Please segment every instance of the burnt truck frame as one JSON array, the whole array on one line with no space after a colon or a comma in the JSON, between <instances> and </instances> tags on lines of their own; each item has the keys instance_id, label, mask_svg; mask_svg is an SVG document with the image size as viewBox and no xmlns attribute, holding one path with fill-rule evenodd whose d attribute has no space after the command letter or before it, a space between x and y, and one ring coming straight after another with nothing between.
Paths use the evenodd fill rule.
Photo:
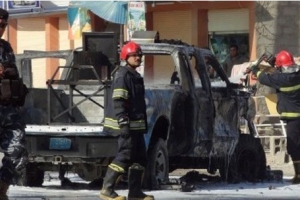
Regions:
<instances>
[{"instance_id":1,"label":"burnt truck frame","mask_svg":"<svg viewBox=\"0 0 300 200\"><path fill-rule=\"evenodd\" d=\"M160 189L160 183L167 179L170 172L179 168L192 169L205 169L213 175L218 169L222 179L231 182L235 182L243 180L252 181L260 180L265 177L266 163L265 153L256 132L253 122L255 111L253 101L249 92L243 90L243 86L230 82L226 76L215 56L208 50L192 46L162 43L140 44L146 61L154 56L165 56L170 58L173 62L174 71L178 73L179 83L170 84L170 79L164 84L149 80L145 77L148 131L145 136L148 158L148 164L146 172L145 186L151 189ZM67 60L66 65L57 68L64 71L58 81L55 74L47 82L47 88L41 89L31 88L23 110L24 118L27 122L26 135L29 154L29 163L23 177L19 180L19 184L31 186L42 186L45 171L58 171L62 181L66 171L74 171L83 179L89 181L104 177L107 166L113 159L117 151L117 136L110 136L103 134L103 117L98 119L98 123L87 123L84 115L78 108L80 103L86 101L88 106L95 103L101 109L105 109L105 102L110 94L111 75L112 69L106 66L105 72L99 75L92 64L74 63L75 58L98 57L99 52L76 51L54 52L45 52L27 51L17 57L18 61L23 64L21 71L26 74L30 69L24 65L32 59L50 57L63 58ZM94 81L77 78L79 70L88 70L95 75ZM219 80L218 84L210 79L207 73L208 64L214 68ZM76 94L81 99L74 102ZM245 122L246 128L242 126L241 122ZM157 69L163 71L165 67ZM93 100L94 96L98 100Z\"/></svg>"}]
</instances>

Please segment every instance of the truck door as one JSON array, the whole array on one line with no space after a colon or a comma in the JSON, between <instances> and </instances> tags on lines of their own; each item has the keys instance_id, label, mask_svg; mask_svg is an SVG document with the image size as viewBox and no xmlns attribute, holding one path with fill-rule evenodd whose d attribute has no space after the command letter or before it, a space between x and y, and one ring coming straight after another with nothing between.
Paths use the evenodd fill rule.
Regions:
<instances>
[{"instance_id":1,"label":"truck door","mask_svg":"<svg viewBox=\"0 0 300 200\"><path fill-rule=\"evenodd\" d=\"M206 147L210 145L198 145L201 143L206 142L211 140L213 135L213 127L214 123L215 109L212 97L210 81L207 70L207 67L203 56L198 49L194 49L194 51L191 57L191 64L192 62L191 69L192 75L195 86L196 108L197 113L196 116L196 132L195 136L196 146L202 147ZM199 153L201 152L205 152L203 148Z\"/></svg>"},{"instance_id":2,"label":"truck door","mask_svg":"<svg viewBox=\"0 0 300 200\"><path fill-rule=\"evenodd\" d=\"M195 140L194 134L197 130L197 118L199 106L197 101L194 82L190 68L191 66L189 55L182 49L173 53L173 57L180 82L178 85L174 84L174 91L171 104L171 131L168 144L169 154L174 155L178 154L181 155L190 151L194 144Z\"/></svg>"},{"instance_id":3,"label":"truck door","mask_svg":"<svg viewBox=\"0 0 300 200\"><path fill-rule=\"evenodd\" d=\"M238 140L239 134L239 127L240 111L243 107L247 106L247 100L235 92L235 88L237 85L231 83L227 77L224 71L214 55L208 50L201 49L202 54L207 58L207 62L215 71L215 77L210 82L211 92L212 98L211 102L213 102L215 107L215 113L213 131L213 142L212 151L219 155L232 151L232 147L234 147L234 143Z\"/></svg>"}]
</instances>

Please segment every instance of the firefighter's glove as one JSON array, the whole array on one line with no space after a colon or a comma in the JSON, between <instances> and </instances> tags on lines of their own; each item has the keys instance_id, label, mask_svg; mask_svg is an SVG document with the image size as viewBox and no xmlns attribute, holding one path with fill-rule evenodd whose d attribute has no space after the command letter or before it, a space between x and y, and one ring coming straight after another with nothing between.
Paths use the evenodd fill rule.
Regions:
<instances>
[{"instance_id":1,"label":"firefighter's glove","mask_svg":"<svg viewBox=\"0 0 300 200\"><path fill-rule=\"evenodd\" d=\"M262 55L264 56L264 61L265 61L271 65L272 67L276 67L275 66L276 57L272 54L266 54Z\"/></svg>"},{"instance_id":2,"label":"firefighter's glove","mask_svg":"<svg viewBox=\"0 0 300 200\"><path fill-rule=\"evenodd\" d=\"M256 77L257 76L257 72L260 70L257 64L255 64L251 67L252 75L253 73Z\"/></svg>"},{"instance_id":3,"label":"firefighter's glove","mask_svg":"<svg viewBox=\"0 0 300 200\"><path fill-rule=\"evenodd\" d=\"M126 138L128 138L130 133L129 128L129 122L130 122L128 117L126 116L122 117L120 117L118 121L118 123L120 130L120 136Z\"/></svg>"}]
</instances>

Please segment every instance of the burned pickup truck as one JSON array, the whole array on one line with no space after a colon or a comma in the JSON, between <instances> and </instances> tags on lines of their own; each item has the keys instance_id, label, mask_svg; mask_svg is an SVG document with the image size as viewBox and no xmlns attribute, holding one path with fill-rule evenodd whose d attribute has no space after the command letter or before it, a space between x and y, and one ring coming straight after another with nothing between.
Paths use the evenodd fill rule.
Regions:
<instances>
[{"instance_id":1,"label":"burned pickup truck","mask_svg":"<svg viewBox=\"0 0 300 200\"><path fill-rule=\"evenodd\" d=\"M144 64L142 73L145 78L148 131L145 137L149 162L146 171L145 185L149 188L158 189L161 182L167 179L171 171L181 168L190 169L205 169L212 174L219 170L221 176L224 181L235 182L244 180L255 181L263 179L265 175L266 165L265 153L253 126L253 120L255 113L251 107L251 96L249 92L243 90L242 86L230 82L213 54L208 50L186 45L176 45L164 43L140 44L144 55ZM116 154L117 148L117 137L103 134L103 121L106 102L106 97L111 94L110 90L111 78L110 73L115 66L106 63L97 71L96 67L82 62L74 62L76 55L87 53L91 58L98 59L97 64L101 63L99 54L77 50L70 54L74 59L69 59L59 80L53 78L47 81L47 88L31 88L24 111L24 117L27 122L27 147L29 151L29 162L26 174L22 180L24 185L35 186L42 186L44 171L58 171L62 180L66 171L73 171L85 180L92 181L105 175L106 168ZM209 78L207 71L208 65L214 68L218 78L213 80ZM87 70L94 74L93 78L87 76Z\"/></svg>"}]
</instances>

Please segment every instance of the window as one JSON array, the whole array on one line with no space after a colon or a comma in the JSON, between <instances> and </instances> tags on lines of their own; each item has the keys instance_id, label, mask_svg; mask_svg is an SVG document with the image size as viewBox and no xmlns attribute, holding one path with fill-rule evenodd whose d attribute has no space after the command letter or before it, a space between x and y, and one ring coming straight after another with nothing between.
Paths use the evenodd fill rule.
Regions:
<instances>
[{"instance_id":1,"label":"window","mask_svg":"<svg viewBox=\"0 0 300 200\"><path fill-rule=\"evenodd\" d=\"M249 57L249 34L247 33L243 33L239 34L211 34L209 37L209 46L212 51L216 56L219 62L223 63L226 58L229 54L229 46L233 44L234 44L238 45L239 51L239 53L247 57Z\"/></svg>"},{"instance_id":2,"label":"window","mask_svg":"<svg viewBox=\"0 0 300 200\"><path fill-rule=\"evenodd\" d=\"M175 84L179 84L178 81L177 76L180 80L180 76L179 72L176 76L177 68L176 70L176 65L173 60L171 55L157 55L145 54L145 60L153 60L153 74L151 74L145 73L144 77L146 81L146 83L152 83L165 85L169 85L171 82L172 75L173 76L173 80L175 80ZM144 70L147 71L152 66L147 66L147 62L145 62L145 66ZM152 76L151 78L147 76Z\"/></svg>"}]
</instances>

